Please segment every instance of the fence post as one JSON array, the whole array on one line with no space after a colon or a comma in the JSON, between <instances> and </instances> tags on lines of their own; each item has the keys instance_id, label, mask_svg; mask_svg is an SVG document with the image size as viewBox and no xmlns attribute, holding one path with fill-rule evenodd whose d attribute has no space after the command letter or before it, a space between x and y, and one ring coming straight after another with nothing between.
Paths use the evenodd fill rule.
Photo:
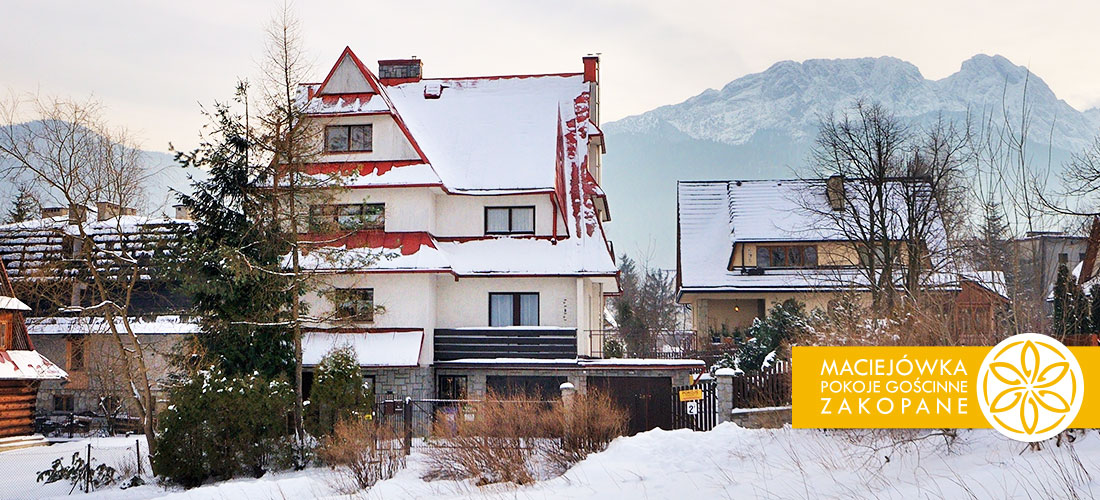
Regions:
<instances>
[{"instance_id":1,"label":"fence post","mask_svg":"<svg viewBox=\"0 0 1100 500\"><path fill-rule=\"evenodd\" d=\"M561 394L561 399L564 407L567 413L571 413L574 402L574 398L576 393L576 388L571 382L564 382L559 387Z\"/></svg>"},{"instance_id":2,"label":"fence post","mask_svg":"<svg viewBox=\"0 0 1100 500\"><path fill-rule=\"evenodd\" d=\"M735 369L726 367L716 370L715 375L717 379L717 403L716 407L717 415L717 423L727 422L732 420L733 403L733 382L738 373Z\"/></svg>"},{"instance_id":3,"label":"fence post","mask_svg":"<svg viewBox=\"0 0 1100 500\"><path fill-rule=\"evenodd\" d=\"M411 397L406 397L404 403L402 410L403 411L404 431L404 451L406 456L410 454L411 450L412 432L412 422Z\"/></svg>"},{"instance_id":4,"label":"fence post","mask_svg":"<svg viewBox=\"0 0 1100 500\"><path fill-rule=\"evenodd\" d=\"M140 439L135 439L135 447L137 475L139 476L142 475L142 467L140 451Z\"/></svg>"},{"instance_id":5,"label":"fence post","mask_svg":"<svg viewBox=\"0 0 1100 500\"><path fill-rule=\"evenodd\" d=\"M90 493L91 467L90 468L91 458L91 446L90 442L87 446L87 450L85 468L85 493Z\"/></svg>"}]
</instances>

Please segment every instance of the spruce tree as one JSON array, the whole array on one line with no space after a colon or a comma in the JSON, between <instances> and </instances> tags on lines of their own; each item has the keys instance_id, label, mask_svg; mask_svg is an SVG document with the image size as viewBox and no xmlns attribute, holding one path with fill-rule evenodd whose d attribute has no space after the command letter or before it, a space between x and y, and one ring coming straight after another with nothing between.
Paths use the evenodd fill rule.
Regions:
<instances>
[{"instance_id":1,"label":"spruce tree","mask_svg":"<svg viewBox=\"0 0 1100 500\"><path fill-rule=\"evenodd\" d=\"M978 269L989 270L1001 270L1008 257L1006 248L1009 237L1009 225L1006 221L999 204L993 201L984 203L982 224L979 228L978 241L973 253L974 263Z\"/></svg>"},{"instance_id":2,"label":"spruce tree","mask_svg":"<svg viewBox=\"0 0 1100 500\"><path fill-rule=\"evenodd\" d=\"M286 305L291 301L290 279L281 272L281 262L288 249L280 243L278 222L272 215L271 166L261 160L248 125L247 84L238 85L235 101L246 110L243 116L234 112L230 104L216 104L213 112L207 112L211 131L193 152L177 152L177 160L187 168L205 169L208 173L207 179L192 181L192 195L179 195L180 203L190 210L195 228L185 239L180 278L184 289L192 300L194 312L200 317L201 334L193 337L193 352L204 364L217 363L229 375L258 373L265 377L293 376L294 364L293 342Z\"/></svg>"},{"instance_id":3,"label":"spruce tree","mask_svg":"<svg viewBox=\"0 0 1100 500\"><path fill-rule=\"evenodd\" d=\"M40 211L40 206L31 188L25 184L19 184L12 208L8 210L5 223L17 223L38 218Z\"/></svg>"},{"instance_id":4,"label":"spruce tree","mask_svg":"<svg viewBox=\"0 0 1100 500\"><path fill-rule=\"evenodd\" d=\"M1062 337L1067 334L1069 319L1069 315L1072 310L1070 302L1069 283L1069 271L1065 265L1060 265L1058 271L1053 292L1052 333L1057 337Z\"/></svg>"}]
</instances>

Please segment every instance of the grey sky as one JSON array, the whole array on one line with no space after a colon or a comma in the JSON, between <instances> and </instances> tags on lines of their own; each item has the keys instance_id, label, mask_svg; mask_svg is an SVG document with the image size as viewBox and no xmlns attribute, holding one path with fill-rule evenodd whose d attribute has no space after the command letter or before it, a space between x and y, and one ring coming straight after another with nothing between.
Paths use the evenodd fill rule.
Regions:
<instances>
[{"instance_id":1,"label":"grey sky","mask_svg":"<svg viewBox=\"0 0 1100 500\"><path fill-rule=\"evenodd\" d=\"M347 44L365 61L416 55L424 60L426 77L537 72L579 71L584 53L603 53L601 72L603 119L608 121L676 102L749 73L761 71L780 60L891 55L915 63L927 78L941 78L957 70L961 62L976 53L1001 54L1039 74L1061 98L1080 110L1100 105L1099 2L951 1L898 2L881 0L852 2L739 1L735 2L633 1L378 1L299 1L295 7L305 27L307 49L316 63L313 73L319 81ZM168 142L193 147L202 120L197 105L230 96L236 79L253 75L262 45L262 28L278 5L275 0L162 2L111 0L54 2L11 0L0 3L0 88L17 92L39 91L84 97L93 94L106 106L109 120L137 132L147 150L166 150Z\"/></svg>"}]
</instances>

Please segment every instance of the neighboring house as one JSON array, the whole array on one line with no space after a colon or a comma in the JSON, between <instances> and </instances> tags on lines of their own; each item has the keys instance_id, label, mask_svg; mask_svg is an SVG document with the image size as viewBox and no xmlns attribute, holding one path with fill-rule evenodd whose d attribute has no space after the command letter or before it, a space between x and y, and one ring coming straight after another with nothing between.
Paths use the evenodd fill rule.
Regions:
<instances>
[{"instance_id":1,"label":"neighboring house","mask_svg":"<svg viewBox=\"0 0 1100 500\"><path fill-rule=\"evenodd\" d=\"M177 342L198 331L197 324L174 314L187 308L187 300L157 266L157 258L172 247L189 221L177 218L136 216L134 210L100 202L94 209L44 208L43 218L0 226L0 259L9 269L13 286L33 307L34 315L26 319L26 330L38 349L69 371L68 380L44 382L38 394L38 411L43 414L104 413L131 404L131 391L119 356L117 343L104 320L93 312L80 315L76 308L93 306L82 264L73 260L78 254L77 224L83 224L86 231L103 251L128 251L137 258L140 278L133 290L131 325L144 347L155 390L161 390L159 381L169 371L168 358Z\"/></svg>"},{"instance_id":2,"label":"neighboring house","mask_svg":"<svg viewBox=\"0 0 1100 500\"><path fill-rule=\"evenodd\" d=\"M589 332L603 330L604 296L618 293L617 268L602 225L611 219L606 197L600 186L604 137L599 128L598 57L584 57L582 73L422 79L422 61L415 59L379 61L377 76L346 48L322 83L303 84L301 92L312 120L324 127L324 154L307 169L311 175L348 174L331 202L309 208L315 223L305 238L316 243L301 260L307 268L328 273L325 290L306 296L312 313L338 317L312 324L304 340L305 365L314 365L334 346L354 344L364 371L379 395L459 399L483 394L487 389L532 388L555 394L560 383L569 380L581 389L594 378L616 376L648 377L667 390L673 378L684 382L688 371L702 369L701 363L690 361L651 362L587 359L593 352Z\"/></svg>"},{"instance_id":3,"label":"neighboring house","mask_svg":"<svg viewBox=\"0 0 1100 500\"><path fill-rule=\"evenodd\" d=\"M1009 281L1013 288L1025 294L1031 302L1042 305L1044 316L1048 316L1052 311L1052 305L1048 299L1053 290L1059 268L1064 265L1071 271L1079 266L1085 259L1088 243L1088 238L1055 231L1030 231L1023 237L1012 240L1010 246L1020 269L1004 269L1009 275Z\"/></svg>"},{"instance_id":4,"label":"neighboring house","mask_svg":"<svg viewBox=\"0 0 1100 500\"><path fill-rule=\"evenodd\" d=\"M17 298L2 261L0 261L0 450L21 447L47 444L41 436L32 436L39 385L46 381L65 380L66 372L36 351L23 322L23 316L32 309Z\"/></svg>"},{"instance_id":5,"label":"neighboring house","mask_svg":"<svg viewBox=\"0 0 1100 500\"><path fill-rule=\"evenodd\" d=\"M974 271L960 273L960 290L955 302L954 323L956 334L961 343L969 345L993 345L1008 335L1011 310L1011 302L1006 284L1004 272L996 271Z\"/></svg>"},{"instance_id":6,"label":"neighboring house","mask_svg":"<svg viewBox=\"0 0 1100 500\"><path fill-rule=\"evenodd\" d=\"M805 304L808 310L829 307L831 301L847 294L859 302L868 302L868 281L858 264L873 257L851 238L853 231L842 229L835 214L844 214L849 202L853 211L862 210L855 200L846 200L846 189L865 191L848 185L864 181L836 178L801 180L683 181L678 184L677 281L679 302L691 306L694 325L703 342L711 342L722 332L750 326L755 318L762 318L774 305L793 298ZM955 269L947 251L946 233L939 218L930 218L923 260L930 272L922 278L921 286L952 292L959 291L957 275L944 271ZM907 249L898 237L899 255L904 256Z\"/></svg>"}]
</instances>

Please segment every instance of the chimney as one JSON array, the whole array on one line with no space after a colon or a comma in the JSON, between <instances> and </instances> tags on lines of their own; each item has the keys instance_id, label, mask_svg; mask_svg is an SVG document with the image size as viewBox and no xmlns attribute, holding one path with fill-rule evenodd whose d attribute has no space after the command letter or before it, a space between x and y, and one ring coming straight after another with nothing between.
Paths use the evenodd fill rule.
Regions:
<instances>
[{"instance_id":1,"label":"chimney","mask_svg":"<svg viewBox=\"0 0 1100 500\"><path fill-rule=\"evenodd\" d=\"M842 211L845 207L845 189L843 176L839 175L833 175L828 178L826 184L826 197L832 210L837 211Z\"/></svg>"},{"instance_id":2,"label":"chimney","mask_svg":"<svg viewBox=\"0 0 1100 500\"><path fill-rule=\"evenodd\" d=\"M67 216L69 212L69 209L65 207L42 207L41 214L42 218L51 218L58 217Z\"/></svg>"},{"instance_id":3,"label":"chimney","mask_svg":"<svg viewBox=\"0 0 1100 500\"><path fill-rule=\"evenodd\" d=\"M405 83L417 82L421 80L422 76L422 61L414 56L408 59L378 60L378 75L379 79L383 85L395 85Z\"/></svg>"},{"instance_id":4,"label":"chimney","mask_svg":"<svg viewBox=\"0 0 1100 500\"><path fill-rule=\"evenodd\" d=\"M599 80L599 54L590 54L582 58L583 66L583 81L589 85L589 119L598 126L600 125L600 103Z\"/></svg>"},{"instance_id":5,"label":"chimney","mask_svg":"<svg viewBox=\"0 0 1100 500\"><path fill-rule=\"evenodd\" d=\"M599 77L599 56L590 54L582 58L584 70L584 83L598 83Z\"/></svg>"},{"instance_id":6,"label":"chimney","mask_svg":"<svg viewBox=\"0 0 1100 500\"><path fill-rule=\"evenodd\" d=\"M191 213L190 209L186 206L182 204L178 204L173 206L175 210L175 219L184 220L191 220Z\"/></svg>"},{"instance_id":7,"label":"chimney","mask_svg":"<svg viewBox=\"0 0 1100 500\"><path fill-rule=\"evenodd\" d=\"M122 207L120 205L104 201L100 201L96 203L97 217L98 222L111 219L121 216L136 215L136 208Z\"/></svg>"}]
</instances>

